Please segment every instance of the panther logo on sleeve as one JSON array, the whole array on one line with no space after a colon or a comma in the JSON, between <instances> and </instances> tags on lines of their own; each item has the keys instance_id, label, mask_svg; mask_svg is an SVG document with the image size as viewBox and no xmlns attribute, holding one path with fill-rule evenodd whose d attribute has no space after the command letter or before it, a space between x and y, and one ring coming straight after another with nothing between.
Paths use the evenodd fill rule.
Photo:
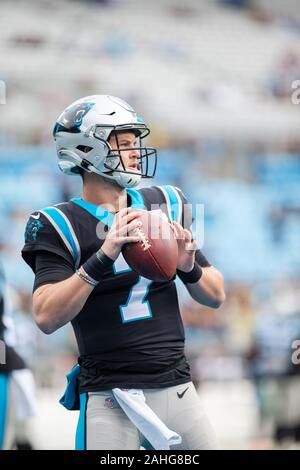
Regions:
<instances>
[{"instance_id":1,"label":"panther logo on sleeve","mask_svg":"<svg viewBox=\"0 0 300 470\"><path fill-rule=\"evenodd\" d=\"M39 230L45 225L39 220L38 220L37 216L31 216L31 217L26 226L25 233L25 241L27 241L31 240L36 241L37 239L38 234ZM33 217L33 221L32 219Z\"/></svg>"}]
</instances>

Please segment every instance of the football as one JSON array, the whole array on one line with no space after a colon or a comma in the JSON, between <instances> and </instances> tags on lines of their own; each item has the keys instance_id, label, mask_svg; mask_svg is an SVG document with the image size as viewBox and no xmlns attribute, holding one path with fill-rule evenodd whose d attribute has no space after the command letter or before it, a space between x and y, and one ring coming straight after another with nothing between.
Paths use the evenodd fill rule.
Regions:
<instances>
[{"instance_id":1,"label":"football","mask_svg":"<svg viewBox=\"0 0 300 470\"><path fill-rule=\"evenodd\" d=\"M122 252L125 259L129 266L141 276L156 282L166 281L171 279L175 275L178 255L178 245L173 230L164 213L160 210L147 211L145 210L139 210L139 218L143 224L140 228L136 229L134 233L138 233L140 238L139 242L132 243L128 243L123 246Z\"/></svg>"}]
</instances>

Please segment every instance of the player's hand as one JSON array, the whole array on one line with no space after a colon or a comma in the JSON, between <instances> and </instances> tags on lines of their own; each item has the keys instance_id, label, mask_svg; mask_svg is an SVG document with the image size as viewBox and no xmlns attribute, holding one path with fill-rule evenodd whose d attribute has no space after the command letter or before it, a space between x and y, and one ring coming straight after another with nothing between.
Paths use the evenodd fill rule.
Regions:
<instances>
[{"instance_id":1,"label":"player's hand","mask_svg":"<svg viewBox=\"0 0 300 470\"><path fill-rule=\"evenodd\" d=\"M117 213L115 217L112 225L101 248L105 254L109 257L114 260L118 257L121 251L124 244L132 242L139 242L139 236L135 234L135 230L142 225L141 221L138 219L139 213L130 207L122 209Z\"/></svg>"},{"instance_id":2,"label":"player's hand","mask_svg":"<svg viewBox=\"0 0 300 470\"><path fill-rule=\"evenodd\" d=\"M189 272L193 269L195 261L195 254L197 249L197 245L196 241L192 241L192 236L189 230L185 229L178 223L174 221L171 226L172 226L175 236L177 240L178 248L178 252L177 269L185 272Z\"/></svg>"}]
</instances>

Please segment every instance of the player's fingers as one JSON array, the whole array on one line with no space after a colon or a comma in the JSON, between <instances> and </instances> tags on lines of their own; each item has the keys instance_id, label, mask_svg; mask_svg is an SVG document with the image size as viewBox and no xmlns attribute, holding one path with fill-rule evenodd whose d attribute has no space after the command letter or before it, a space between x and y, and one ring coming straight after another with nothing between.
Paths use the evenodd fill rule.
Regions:
<instances>
[{"instance_id":1,"label":"player's fingers","mask_svg":"<svg viewBox=\"0 0 300 470\"><path fill-rule=\"evenodd\" d=\"M176 233L176 238L179 239L183 239L185 238L184 234L184 230L182 226L180 224L175 221L172 222L172 223L175 229Z\"/></svg>"},{"instance_id":2,"label":"player's fingers","mask_svg":"<svg viewBox=\"0 0 300 470\"><path fill-rule=\"evenodd\" d=\"M130 213L126 213L119 217L117 218L116 216L115 225L117 229L119 229L123 226L127 225L128 223L134 219L135 219L140 215L139 212L135 211L131 211Z\"/></svg>"},{"instance_id":3,"label":"player's fingers","mask_svg":"<svg viewBox=\"0 0 300 470\"><path fill-rule=\"evenodd\" d=\"M115 217L117 221L118 220L119 220L131 213L134 212L136 212L135 209L134 209L130 207L126 207L117 212Z\"/></svg>"},{"instance_id":4,"label":"player's fingers","mask_svg":"<svg viewBox=\"0 0 300 470\"><path fill-rule=\"evenodd\" d=\"M135 219L128 224L122 226L119 230L119 236L123 236L129 234L134 230L141 227L142 224L140 220L136 219Z\"/></svg>"},{"instance_id":5,"label":"player's fingers","mask_svg":"<svg viewBox=\"0 0 300 470\"><path fill-rule=\"evenodd\" d=\"M183 231L185 242L190 243L192 240L192 236L191 232L187 229L183 229Z\"/></svg>"},{"instance_id":6,"label":"player's fingers","mask_svg":"<svg viewBox=\"0 0 300 470\"><path fill-rule=\"evenodd\" d=\"M134 230L141 227L142 225L142 221L136 218L125 226L126 229L127 227L127 232L129 233Z\"/></svg>"},{"instance_id":7,"label":"player's fingers","mask_svg":"<svg viewBox=\"0 0 300 470\"><path fill-rule=\"evenodd\" d=\"M119 240L124 244L129 243L135 243L140 241L140 237L135 235L130 235L132 236L123 237Z\"/></svg>"},{"instance_id":8,"label":"player's fingers","mask_svg":"<svg viewBox=\"0 0 300 470\"><path fill-rule=\"evenodd\" d=\"M116 211L115 218L117 220L119 220L120 219L128 213L128 209L130 208L125 207L127 208L124 208L120 210L117 213Z\"/></svg>"},{"instance_id":9,"label":"player's fingers","mask_svg":"<svg viewBox=\"0 0 300 470\"><path fill-rule=\"evenodd\" d=\"M123 217L123 221L126 225L127 224L134 219L138 218L139 216L140 218L140 213L136 211L132 211L134 212L131 212L125 216Z\"/></svg>"},{"instance_id":10,"label":"player's fingers","mask_svg":"<svg viewBox=\"0 0 300 470\"><path fill-rule=\"evenodd\" d=\"M193 252L197 250L197 244L195 240L192 240L192 236L191 232L187 229L183 229L184 238L185 248L186 251Z\"/></svg>"},{"instance_id":11,"label":"player's fingers","mask_svg":"<svg viewBox=\"0 0 300 470\"><path fill-rule=\"evenodd\" d=\"M173 232L176 238L176 230L173 224L169 223L169 225Z\"/></svg>"},{"instance_id":12,"label":"player's fingers","mask_svg":"<svg viewBox=\"0 0 300 470\"><path fill-rule=\"evenodd\" d=\"M185 248L187 251L194 252L198 249L197 242L194 240L190 242L187 242Z\"/></svg>"}]
</instances>

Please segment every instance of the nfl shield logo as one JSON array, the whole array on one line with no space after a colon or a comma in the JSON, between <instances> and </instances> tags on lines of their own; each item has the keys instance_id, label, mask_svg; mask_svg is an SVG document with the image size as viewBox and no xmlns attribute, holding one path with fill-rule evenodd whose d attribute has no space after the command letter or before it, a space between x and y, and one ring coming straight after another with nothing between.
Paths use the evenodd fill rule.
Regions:
<instances>
[{"instance_id":1,"label":"nfl shield logo","mask_svg":"<svg viewBox=\"0 0 300 470\"><path fill-rule=\"evenodd\" d=\"M109 397L105 399L105 401L104 405L106 408L110 408L111 409L115 407L115 401L113 397Z\"/></svg>"}]
</instances>

